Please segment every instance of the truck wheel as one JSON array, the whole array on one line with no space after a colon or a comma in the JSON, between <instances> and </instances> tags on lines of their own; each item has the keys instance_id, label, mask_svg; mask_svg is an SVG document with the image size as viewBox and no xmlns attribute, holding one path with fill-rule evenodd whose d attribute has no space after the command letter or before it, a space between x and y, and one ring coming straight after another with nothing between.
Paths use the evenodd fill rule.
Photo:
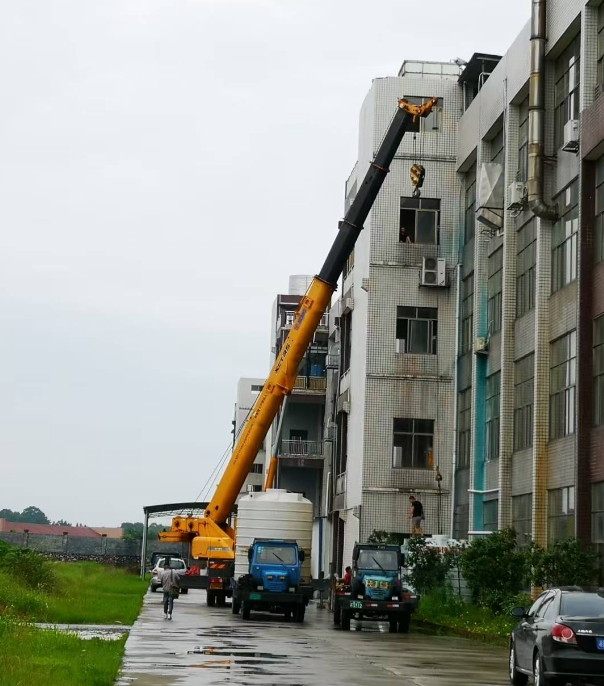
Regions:
<instances>
[{"instance_id":1,"label":"truck wheel","mask_svg":"<svg viewBox=\"0 0 604 686\"><path fill-rule=\"evenodd\" d=\"M222 607L226 606L226 597L225 593L217 593L216 596L217 606Z\"/></svg>"},{"instance_id":2,"label":"truck wheel","mask_svg":"<svg viewBox=\"0 0 604 686\"><path fill-rule=\"evenodd\" d=\"M398 628L398 622L396 618L389 620L389 633L396 633Z\"/></svg>"},{"instance_id":3,"label":"truck wheel","mask_svg":"<svg viewBox=\"0 0 604 686\"><path fill-rule=\"evenodd\" d=\"M404 613L399 616L398 627L398 633L409 633L411 615L408 613Z\"/></svg>"},{"instance_id":4,"label":"truck wheel","mask_svg":"<svg viewBox=\"0 0 604 686\"><path fill-rule=\"evenodd\" d=\"M248 621L246 620L250 620L251 614L251 608L245 603L243 603L242 608L242 619Z\"/></svg>"},{"instance_id":5,"label":"truck wheel","mask_svg":"<svg viewBox=\"0 0 604 686\"><path fill-rule=\"evenodd\" d=\"M306 607L302 606L297 608L294 615L295 619L295 621L299 623L303 623L304 622L305 612L305 608Z\"/></svg>"},{"instance_id":6,"label":"truck wheel","mask_svg":"<svg viewBox=\"0 0 604 686\"><path fill-rule=\"evenodd\" d=\"M292 616L292 614L291 610L286 610L284 613L284 620L286 621L290 621Z\"/></svg>"},{"instance_id":7,"label":"truck wheel","mask_svg":"<svg viewBox=\"0 0 604 686\"><path fill-rule=\"evenodd\" d=\"M239 614L241 608L241 604L233 598L232 603L232 614L237 615Z\"/></svg>"},{"instance_id":8,"label":"truck wheel","mask_svg":"<svg viewBox=\"0 0 604 686\"><path fill-rule=\"evenodd\" d=\"M207 593L207 606L210 607L214 607L216 603L216 596L215 592L209 591Z\"/></svg>"},{"instance_id":9,"label":"truck wheel","mask_svg":"<svg viewBox=\"0 0 604 686\"><path fill-rule=\"evenodd\" d=\"M344 631L349 631L350 629L350 619L351 621L350 613L347 611L342 611L341 614L341 629Z\"/></svg>"},{"instance_id":10,"label":"truck wheel","mask_svg":"<svg viewBox=\"0 0 604 686\"><path fill-rule=\"evenodd\" d=\"M180 589L180 593L183 594L188 594L189 589L187 588L183 588L185 589Z\"/></svg>"},{"instance_id":11,"label":"truck wheel","mask_svg":"<svg viewBox=\"0 0 604 686\"><path fill-rule=\"evenodd\" d=\"M340 607L336 605L334 609L333 616L333 621L335 625L339 625L341 621L341 609Z\"/></svg>"}]
</instances>

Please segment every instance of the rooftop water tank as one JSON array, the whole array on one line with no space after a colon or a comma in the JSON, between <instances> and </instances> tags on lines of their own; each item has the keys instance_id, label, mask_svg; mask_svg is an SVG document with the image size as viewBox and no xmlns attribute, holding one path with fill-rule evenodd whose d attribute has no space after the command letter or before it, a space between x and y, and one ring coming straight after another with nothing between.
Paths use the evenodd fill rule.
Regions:
<instances>
[{"instance_id":1,"label":"rooftop water tank","mask_svg":"<svg viewBox=\"0 0 604 686\"><path fill-rule=\"evenodd\" d=\"M306 293L312 281L313 277L308 275L294 275L289 277L289 295L295 295L304 296Z\"/></svg>"},{"instance_id":2,"label":"rooftop water tank","mask_svg":"<svg viewBox=\"0 0 604 686\"><path fill-rule=\"evenodd\" d=\"M291 540L297 541L299 548L305 550L305 560L302 566L302 580L307 583L310 579L313 514L313 503L299 494L280 489L270 489L265 492L253 492L241 498L238 502L238 511L236 527L235 564L235 580L247 573L249 568L248 549L256 538Z\"/></svg>"}]
</instances>

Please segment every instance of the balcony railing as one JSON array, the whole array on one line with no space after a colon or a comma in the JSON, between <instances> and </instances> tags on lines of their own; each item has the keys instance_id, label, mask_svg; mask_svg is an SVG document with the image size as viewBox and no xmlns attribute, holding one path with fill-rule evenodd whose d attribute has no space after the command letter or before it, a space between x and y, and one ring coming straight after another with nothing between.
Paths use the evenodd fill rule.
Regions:
<instances>
[{"instance_id":1,"label":"balcony railing","mask_svg":"<svg viewBox=\"0 0 604 686\"><path fill-rule=\"evenodd\" d=\"M323 441L288 440L281 441L280 455L288 457L323 457Z\"/></svg>"},{"instance_id":2,"label":"balcony railing","mask_svg":"<svg viewBox=\"0 0 604 686\"><path fill-rule=\"evenodd\" d=\"M325 392L327 383L326 377L310 376L311 377L302 376L298 376L294 385L294 391L302 391Z\"/></svg>"},{"instance_id":3,"label":"balcony railing","mask_svg":"<svg viewBox=\"0 0 604 686\"><path fill-rule=\"evenodd\" d=\"M285 327L289 328L292 326L295 319L295 311L286 311L285 316ZM326 313L322 316L317 328L327 328L329 325L329 314Z\"/></svg>"}]
</instances>

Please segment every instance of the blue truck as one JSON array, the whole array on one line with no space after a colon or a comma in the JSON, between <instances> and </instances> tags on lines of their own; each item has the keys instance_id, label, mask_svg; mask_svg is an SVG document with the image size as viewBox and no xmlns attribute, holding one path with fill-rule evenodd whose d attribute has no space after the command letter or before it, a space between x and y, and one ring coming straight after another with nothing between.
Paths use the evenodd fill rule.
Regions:
<instances>
[{"instance_id":1,"label":"blue truck","mask_svg":"<svg viewBox=\"0 0 604 686\"><path fill-rule=\"evenodd\" d=\"M334 597L334 623L341 626L342 630L349 630L351 619L362 620L381 620L389 622L389 632L408 633L410 626L410 619L418 604L419 599L417 595L402 579L401 572L404 560L399 546L376 544L356 544L353 551L351 584L337 583Z\"/></svg>"},{"instance_id":2,"label":"blue truck","mask_svg":"<svg viewBox=\"0 0 604 686\"><path fill-rule=\"evenodd\" d=\"M299 548L295 540L255 539L248 551L249 572L237 580L233 593L232 610L233 614L241 614L243 620L249 620L252 611L265 612L284 615L285 619L293 619L298 622L303 622L309 598L301 586L301 566L304 559L304 551Z\"/></svg>"}]
</instances>

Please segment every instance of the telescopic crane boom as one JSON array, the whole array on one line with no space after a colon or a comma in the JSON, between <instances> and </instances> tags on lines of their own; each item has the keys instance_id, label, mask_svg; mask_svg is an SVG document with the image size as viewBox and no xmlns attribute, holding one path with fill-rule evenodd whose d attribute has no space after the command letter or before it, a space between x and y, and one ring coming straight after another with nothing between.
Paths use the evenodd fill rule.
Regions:
<instances>
[{"instance_id":1,"label":"telescopic crane boom","mask_svg":"<svg viewBox=\"0 0 604 686\"><path fill-rule=\"evenodd\" d=\"M420 106L412 105L405 100L399 100L397 110L377 152L353 201L343 220L339 224L337 236L319 274L315 276L295 315L293 324L259 396L235 445L232 455L215 492L201 519L197 520L197 526L188 525L188 531L192 534L195 527L197 535L192 539L191 552L194 558L233 558L234 532L227 521L248 473L285 396L293 390L299 365L326 309L348 258L353 249L385 178L392 160L407 130L418 117L426 117L437 102L433 98ZM173 520L172 534L185 533L187 524L181 518L176 528Z\"/></svg>"}]
</instances>

